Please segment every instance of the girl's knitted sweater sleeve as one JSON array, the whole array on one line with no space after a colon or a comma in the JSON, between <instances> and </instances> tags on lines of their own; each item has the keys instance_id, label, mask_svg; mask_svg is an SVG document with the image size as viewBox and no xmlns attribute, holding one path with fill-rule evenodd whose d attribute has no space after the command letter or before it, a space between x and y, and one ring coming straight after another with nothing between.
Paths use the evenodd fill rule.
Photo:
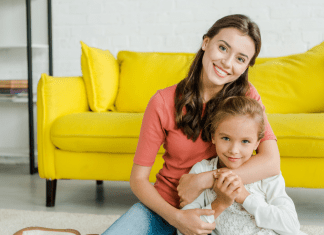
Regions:
<instances>
[{"instance_id":1,"label":"girl's knitted sweater sleeve","mask_svg":"<svg viewBox=\"0 0 324 235\"><path fill-rule=\"evenodd\" d=\"M264 228L272 229L279 234L284 235L290 235L299 234L300 225L298 219L294 204L292 200L287 194L285 190L285 184L283 176L281 174L260 181L260 190L265 193L265 199L257 194L252 194L247 197L243 204L243 206L248 212L254 216L257 226Z\"/></svg>"}]
</instances>

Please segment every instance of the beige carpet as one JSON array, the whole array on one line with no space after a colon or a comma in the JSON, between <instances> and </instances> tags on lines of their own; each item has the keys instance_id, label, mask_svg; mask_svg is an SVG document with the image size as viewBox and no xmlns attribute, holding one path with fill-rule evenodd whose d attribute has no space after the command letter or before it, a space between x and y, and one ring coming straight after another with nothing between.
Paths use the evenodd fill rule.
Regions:
<instances>
[{"instance_id":1,"label":"beige carpet","mask_svg":"<svg viewBox=\"0 0 324 235\"><path fill-rule=\"evenodd\" d=\"M100 234L106 230L116 219L120 217L119 215L104 215L82 214L74 213L54 212L32 211L15 210L7 209L0 209L0 235L12 235L19 230L26 227L36 226L41 227L55 228L62 229L75 229L79 231L82 235L87 234ZM301 230L309 235L324 235L324 227L314 226L302 226Z\"/></svg>"},{"instance_id":2,"label":"beige carpet","mask_svg":"<svg viewBox=\"0 0 324 235\"><path fill-rule=\"evenodd\" d=\"M7 209L0 209L0 235L12 235L19 230L23 228L32 226L53 228L62 229L74 229L78 230L82 234L100 234L104 232L114 221L120 217L119 215L104 215L82 214L74 213L54 212L32 211L15 210Z\"/></svg>"}]
</instances>

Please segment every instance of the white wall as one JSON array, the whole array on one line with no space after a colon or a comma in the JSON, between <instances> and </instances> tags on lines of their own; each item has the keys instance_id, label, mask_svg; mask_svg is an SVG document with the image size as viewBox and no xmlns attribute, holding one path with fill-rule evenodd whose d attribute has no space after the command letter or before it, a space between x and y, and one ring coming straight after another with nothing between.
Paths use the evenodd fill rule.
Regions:
<instances>
[{"instance_id":1,"label":"white wall","mask_svg":"<svg viewBox=\"0 0 324 235\"><path fill-rule=\"evenodd\" d=\"M260 57L280 56L303 52L324 40L324 0L318 0L198 0L71 0L53 0L54 75L61 76L70 76L81 75L80 60L81 53L80 40L91 46L109 50L116 56L119 50L175 52L196 52L200 45L202 36L216 20L226 15L239 13L247 15L260 26L263 44Z\"/></svg>"},{"instance_id":2,"label":"white wall","mask_svg":"<svg viewBox=\"0 0 324 235\"><path fill-rule=\"evenodd\" d=\"M324 40L324 0L197 0L52 0L53 30L54 76L77 76L82 75L80 65L81 48L79 44L81 40L93 47L110 50L116 57L119 50L173 52L196 52L199 48L202 36L216 20L226 15L239 13L247 15L260 26L262 38L262 48L260 57L267 57L280 56L303 52L320 43ZM19 119L16 124L3 125L0 129L0 133L9 133L6 135L0 135L0 149L9 146L16 148L28 149L28 127L27 114L22 105L15 108L0 104L1 122L13 120L13 116ZM0 50L0 69L4 78L11 79L27 74L26 53L14 48L14 51ZM48 72L47 50L37 49L34 52L34 88L42 72ZM47 29L39 23L33 28L42 28L45 35ZM43 12L43 7L37 7L32 10ZM36 16L37 21L42 21L42 16ZM11 127L16 125L16 131ZM32 0L35 2L44 0ZM1 0L7 2L12 0Z\"/></svg>"},{"instance_id":3,"label":"white wall","mask_svg":"<svg viewBox=\"0 0 324 235\"><path fill-rule=\"evenodd\" d=\"M27 42L26 29L26 0L0 0L0 69L1 73L0 78L2 80L19 79L27 79L27 53L26 46ZM31 3L32 40L33 50L33 68L34 90L36 89L38 78L39 80L40 73L48 71L48 48L40 48L48 45L47 36L47 0L32 0Z\"/></svg>"},{"instance_id":4,"label":"white wall","mask_svg":"<svg viewBox=\"0 0 324 235\"><path fill-rule=\"evenodd\" d=\"M0 80L27 79L27 56L26 43L27 39L26 34L26 0L0 0L0 72ZM28 162L29 150L29 134L28 107L27 103L18 103L0 102L0 163L4 163L19 161ZM41 73L48 71L48 49L43 47L47 45L47 5L45 0L31 0L32 25L33 63L33 91L36 92L37 83ZM36 141L36 105L34 111L34 121L35 143Z\"/></svg>"}]
</instances>

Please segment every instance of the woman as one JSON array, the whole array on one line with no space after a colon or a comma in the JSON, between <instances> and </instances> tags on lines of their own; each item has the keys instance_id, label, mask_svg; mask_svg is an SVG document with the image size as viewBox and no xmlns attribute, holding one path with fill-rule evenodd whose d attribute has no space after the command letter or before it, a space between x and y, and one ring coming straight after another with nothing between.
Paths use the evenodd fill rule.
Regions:
<instances>
[{"instance_id":1,"label":"woman","mask_svg":"<svg viewBox=\"0 0 324 235\"><path fill-rule=\"evenodd\" d=\"M215 227L215 223L209 224L200 220L200 215L212 215L215 211L206 209L182 210L178 209L193 201L204 189L212 188L214 181L213 172L208 172L195 175L187 175L192 166L204 159L208 159L216 155L215 147L213 146L207 124L211 113L216 109L219 102L229 96L246 95L257 100L261 103L260 97L254 87L248 83L248 67L253 66L261 48L261 38L258 26L247 17L243 15L231 15L218 20L203 37L202 46L196 55L187 77L178 84L159 91L152 97L146 109L144 116L130 180L131 189L141 202L136 204L113 224L104 234L175 234L177 229L184 234L209 234ZM244 184L252 183L279 174L280 170L280 164L279 153L275 137L265 116L266 129L264 137L259 146L257 155L245 164L234 171L240 176ZM163 167L157 175L157 180L154 186L149 182L149 175L157 153L162 143L166 151L163 157L165 161ZM253 176L248 174L254 172Z\"/></svg>"}]
</instances>

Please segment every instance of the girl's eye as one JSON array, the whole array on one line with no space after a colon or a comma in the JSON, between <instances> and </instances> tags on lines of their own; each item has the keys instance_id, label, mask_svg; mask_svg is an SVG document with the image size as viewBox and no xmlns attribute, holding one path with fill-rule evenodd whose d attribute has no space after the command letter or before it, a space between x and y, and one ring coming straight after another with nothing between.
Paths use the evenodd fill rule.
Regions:
<instances>
[{"instance_id":1,"label":"girl's eye","mask_svg":"<svg viewBox=\"0 0 324 235\"><path fill-rule=\"evenodd\" d=\"M250 143L250 141L246 140L241 141L246 144L246 143Z\"/></svg>"},{"instance_id":2,"label":"girl's eye","mask_svg":"<svg viewBox=\"0 0 324 235\"><path fill-rule=\"evenodd\" d=\"M225 51L226 51L226 48L223 46L219 46L220 50Z\"/></svg>"},{"instance_id":3,"label":"girl's eye","mask_svg":"<svg viewBox=\"0 0 324 235\"><path fill-rule=\"evenodd\" d=\"M239 56L238 60L243 63L245 62L245 59L240 57Z\"/></svg>"},{"instance_id":4,"label":"girl's eye","mask_svg":"<svg viewBox=\"0 0 324 235\"><path fill-rule=\"evenodd\" d=\"M227 137L222 137L223 140L228 141L229 141L229 138Z\"/></svg>"}]
</instances>

